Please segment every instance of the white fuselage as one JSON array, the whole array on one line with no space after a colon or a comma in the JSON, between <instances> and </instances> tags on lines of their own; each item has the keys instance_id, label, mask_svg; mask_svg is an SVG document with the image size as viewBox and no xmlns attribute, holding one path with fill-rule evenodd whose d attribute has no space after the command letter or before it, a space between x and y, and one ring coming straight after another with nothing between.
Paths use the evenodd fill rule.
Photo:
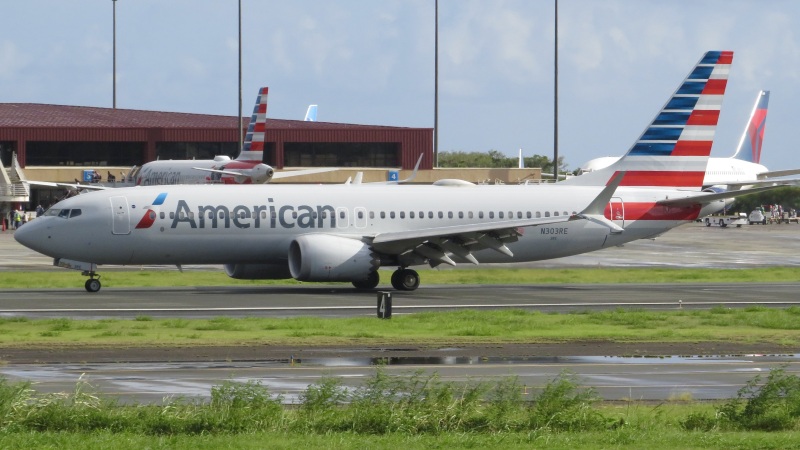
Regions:
<instances>
[{"instance_id":1,"label":"white fuselage","mask_svg":"<svg viewBox=\"0 0 800 450\"><path fill-rule=\"evenodd\" d=\"M45 215L24 226L16 238L25 245L49 256L101 264L185 264L280 263L286 260L291 241L303 234L326 234L366 240L382 233L416 232L435 229L446 235L447 228L470 224L492 224L487 228L502 227L505 221L541 217L563 218L581 211L599 194L603 187L564 186L554 185L454 187L436 186L265 185L138 187L88 193L59 202ZM658 235L680 224L697 218L699 207L660 207L653 203L660 198L693 195L687 192L662 189L621 187L617 190L605 216L625 229L615 235L607 226L582 219L524 227L518 241L507 244L513 258L488 248L474 254L479 262L512 262L542 260L586 252ZM73 217L64 217L66 210L73 211Z\"/></svg>"}]
</instances>

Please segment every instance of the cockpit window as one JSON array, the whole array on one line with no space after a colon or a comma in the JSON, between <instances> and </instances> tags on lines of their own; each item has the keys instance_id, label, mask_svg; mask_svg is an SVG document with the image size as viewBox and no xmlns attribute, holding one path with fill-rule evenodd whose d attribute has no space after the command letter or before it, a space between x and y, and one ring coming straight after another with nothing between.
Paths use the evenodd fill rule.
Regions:
<instances>
[{"instance_id":1,"label":"cockpit window","mask_svg":"<svg viewBox=\"0 0 800 450\"><path fill-rule=\"evenodd\" d=\"M73 218L82 215L82 210L78 208L70 209L51 209L53 208L47 210L44 214L44 216L57 216L61 218Z\"/></svg>"}]
</instances>

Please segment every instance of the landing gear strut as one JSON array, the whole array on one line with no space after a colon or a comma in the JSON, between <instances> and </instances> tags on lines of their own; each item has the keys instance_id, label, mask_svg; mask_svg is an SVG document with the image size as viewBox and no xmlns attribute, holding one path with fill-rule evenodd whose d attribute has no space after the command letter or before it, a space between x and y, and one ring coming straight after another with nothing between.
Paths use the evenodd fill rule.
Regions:
<instances>
[{"instance_id":1,"label":"landing gear strut","mask_svg":"<svg viewBox=\"0 0 800 450\"><path fill-rule=\"evenodd\" d=\"M406 268L400 268L394 272L391 277L391 284L395 289L405 291L412 291L417 289L420 283L419 274L414 270Z\"/></svg>"},{"instance_id":2,"label":"landing gear strut","mask_svg":"<svg viewBox=\"0 0 800 450\"><path fill-rule=\"evenodd\" d=\"M81 273L83 276L87 276L91 277L85 282L85 288L88 292L92 292L92 293L100 291L101 285L99 278L100 277L95 271L85 271Z\"/></svg>"}]
</instances>

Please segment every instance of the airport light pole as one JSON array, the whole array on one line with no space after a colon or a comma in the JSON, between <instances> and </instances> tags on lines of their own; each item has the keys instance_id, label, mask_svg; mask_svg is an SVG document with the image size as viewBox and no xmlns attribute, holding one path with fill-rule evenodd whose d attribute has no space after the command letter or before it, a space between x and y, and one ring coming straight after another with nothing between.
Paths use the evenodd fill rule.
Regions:
<instances>
[{"instance_id":1,"label":"airport light pole","mask_svg":"<svg viewBox=\"0 0 800 450\"><path fill-rule=\"evenodd\" d=\"M238 134L238 144L239 152L242 152L243 143L242 128L243 124L242 117L242 38L241 5L241 0L239 0L238 3Z\"/></svg>"},{"instance_id":2,"label":"airport light pole","mask_svg":"<svg viewBox=\"0 0 800 450\"><path fill-rule=\"evenodd\" d=\"M112 42L113 51L112 52L113 56L112 57L112 105L113 109L116 109L116 0L112 0Z\"/></svg>"},{"instance_id":3,"label":"airport light pole","mask_svg":"<svg viewBox=\"0 0 800 450\"><path fill-rule=\"evenodd\" d=\"M434 144L433 163L433 167L438 167L438 0L435 0L435 94L434 117Z\"/></svg>"},{"instance_id":4,"label":"airport light pole","mask_svg":"<svg viewBox=\"0 0 800 450\"><path fill-rule=\"evenodd\" d=\"M555 0L555 29L554 36L555 34L554 57L554 158L553 162L554 166L553 172L554 176L554 182L558 182L558 103L558 0Z\"/></svg>"}]
</instances>

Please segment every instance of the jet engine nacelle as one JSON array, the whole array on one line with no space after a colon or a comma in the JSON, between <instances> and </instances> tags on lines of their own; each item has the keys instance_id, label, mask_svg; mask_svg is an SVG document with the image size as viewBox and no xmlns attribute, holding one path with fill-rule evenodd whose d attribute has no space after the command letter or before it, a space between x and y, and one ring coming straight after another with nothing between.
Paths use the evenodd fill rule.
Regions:
<instances>
[{"instance_id":1,"label":"jet engine nacelle","mask_svg":"<svg viewBox=\"0 0 800 450\"><path fill-rule=\"evenodd\" d=\"M368 245L359 240L323 234L310 234L297 237L290 245L288 257L289 261L289 267L292 277L301 281L362 281L368 279L370 273L376 271L380 265L380 258L372 252Z\"/></svg>"},{"instance_id":2,"label":"jet engine nacelle","mask_svg":"<svg viewBox=\"0 0 800 450\"><path fill-rule=\"evenodd\" d=\"M254 166L251 170L251 176L250 176L252 184L261 184L268 183L272 178L274 174L274 169L270 166L266 164L261 163Z\"/></svg>"},{"instance_id":3,"label":"jet engine nacelle","mask_svg":"<svg viewBox=\"0 0 800 450\"><path fill-rule=\"evenodd\" d=\"M287 279L292 277L287 264L225 264L224 269L227 275L232 278L249 280L260 279Z\"/></svg>"}]
</instances>

